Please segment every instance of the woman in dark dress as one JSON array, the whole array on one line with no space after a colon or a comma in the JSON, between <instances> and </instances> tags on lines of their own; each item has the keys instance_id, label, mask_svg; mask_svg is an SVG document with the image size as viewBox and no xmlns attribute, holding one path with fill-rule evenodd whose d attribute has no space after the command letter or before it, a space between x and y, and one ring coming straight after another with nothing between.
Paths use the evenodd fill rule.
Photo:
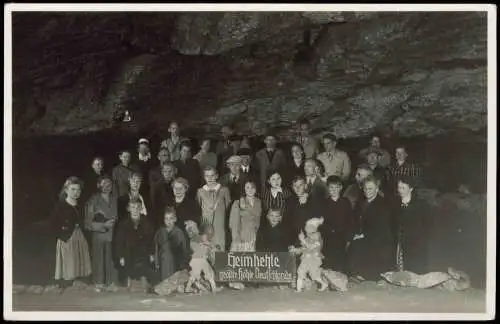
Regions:
<instances>
[{"instance_id":1,"label":"woman in dark dress","mask_svg":"<svg viewBox=\"0 0 500 324\"><path fill-rule=\"evenodd\" d=\"M171 205L175 210L177 220L176 224L180 229L185 230L185 221L191 220L195 222L200 226L201 209L197 201L187 196L187 193L189 189L189 185L187 180L180 177L175 179L172 183L174 198Z\"/></svg>"},{"instance_id":2,"label":"woman in dark dress","mask_svg":"<svg viewBox=\"0 0 500 324\"><path fill-rule=\"evenodd\" d=\"M324 204L324 223L320 228L323 235L324 241L323 253L325 257L322 264L326 268L345 273L347 269L347 256L346 252L347 246L353 235L353 212L350 201L345 197L341 197L342 187L342 179L337 176L330 176L327 180L327 185L329 193L329 197Z\"/></svg>"},{"instance_id":3,"label":"woman in dark dress","mask_svg":"<svg viewBox=\"0 0 500 324\"><path fill-rule=\"evenodd\" d=\"M395 232L396 250L395 258L396 262L396 268L400 271L410 271L419 274L423 274L428 272L428 246L430 238L431 220L431 212L429 207L425 201L414 196L414 180L408 177L403 177L398 182L397 187L397 191L400 197L398 204L395 204L393 211L393 216Z\"/></svg>"},{"instance_id":4,"label":"woman in dark dress","mask_svg":"<svg viewBox=\"0 0 500 324\"><path fill-rule=\"evenodd\" d=\"M287 162L285 173L285 186L292 188L292 181L298 176L305 176L304 170L304 166L305 158L304 151L302 147L299 143L293 143L290 150L291 158Z\"/></svg>"},{"instance_id":5,"label":"woman in dark dress","mask_svg":"<svg viewBox=\"0 0 500 324\"><path fill-rule=\"evenodd\" d=\"M394 242L392 229L390 208L384 198L380 196L379 191L380 181L371 175L363 181L364 199L360 200L355 209L355 227L354 236L349 248L350 258L350 268L351 274L359 280L363 280L376 281L381 279L380 274L392 270L394 265Z\"/></svg>"}]
</instances>

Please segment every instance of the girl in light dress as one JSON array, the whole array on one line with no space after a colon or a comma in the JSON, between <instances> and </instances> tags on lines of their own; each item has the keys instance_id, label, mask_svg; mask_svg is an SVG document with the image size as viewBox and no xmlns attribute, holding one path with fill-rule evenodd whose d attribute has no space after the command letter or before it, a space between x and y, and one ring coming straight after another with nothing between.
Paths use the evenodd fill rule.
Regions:
<instances>
[{"instance_id":1,"label":"girl in light dress","mask_svg":"<svg viewBox=\"0 0 500 324\"><path fill-rule=\"evenodd\" d=\"M226 230L225 226L226 218L226 214L231 202L229 189L217 182L218 177L218 173L213 167L207 166L204 171L204 176L206 184L197 190L197 200L201 208L201 221L200 221L202 228L213 228L213 234L214 244L220 247L220 251L225 249L225 234Z\"/></svg>"},{"instance_id":2,"label":"girl in light dress","mask_svg":"<svg viewBox=\"0 0 500 324\"><path fill-rule=\"evenodd\" d=\"M262 204L259 198L256 197L256 184L251 181L246 181L244 188L245 192L244 196L234 202L230 214L229 225L232 235L231 251L238 252L255 252L256 238L262 212ZM244 285L241 283L230 283L230 287L237 289L243 289Z\"/></svg>"},{"instance_id":3,"label":"girl in light dress","mask_svg":"<svg viewBox=\"0 0 500 324\"><path fill-rule=\"evenodd\" d=\"M306 235L302 231L299 235L299 239L301 243L301 248L291 247L290 252L301 255L301 262L297 270L297 281L296 288L297 292L301 292L304 286L304 282L308 274L313 281L317 282L321 285L318 291L323 291L328 288L328 284L322 277L322 271L321 267L322 263L323 255L321 251L323 244L321 235L318 229L319 225L323 224L324 218L312 218L305 224L305 229Z\"/></svg>"}]
</instances>

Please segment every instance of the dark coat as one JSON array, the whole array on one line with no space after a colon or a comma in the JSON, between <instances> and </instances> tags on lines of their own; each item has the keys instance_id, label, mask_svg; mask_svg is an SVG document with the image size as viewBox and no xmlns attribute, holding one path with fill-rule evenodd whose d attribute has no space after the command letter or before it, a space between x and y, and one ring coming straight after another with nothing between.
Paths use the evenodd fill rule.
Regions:
<instances>
[{"instance_id":1,"label":"dark coat","mask_svg":"<svg viewBox=\"0 0 500 324\"><path fill-rule=\"evenodd\" d=\"M159 267L160 273L160 281L162 281L169 277L176 272L188 268L191 255L191 251L189 247L188 240L184 232L180 228L176 226L169 233L164 225L157 230L154 238L155 252L155 261Z\"/></svg>"},{"instance_id":2,"label":"dark coat","mask_svg":"<svg viewBox=\"0 0 500 324\"><path fill-rule=\"evenodd\" d=\"M248 171L249 172L246 172L242 170L241 172L247 179L252 181L256 184L257 194L261 194L261 183L260 181L258 168L255 162L255 159L253 159L250 164Z\"/></svg>"},{"instance_id":3,"label":"dark coat","mask_svg":"<svg viewBox=\"0 0 500 324\"><path fill-rule=\"evenodd\" d=\"M336 202L330 198L325 200L323 206L323 215L325 220L322 226L319 228L322 234L324 241L323 253L325 257L323 263L326 268L335 270L336 271L345 272L347 269L347 263L346 246L347 242L351 241L353 234L353 210L350 202L346 197L342 197Z\"/></svg>"},{"instance_id":4,"label":"dark coat","mask_svg":"<svg viewBox=\"0 0 500 324\"><path fill-rule=\"evenodd\" d=\"M201 185L202 181L202 177L199 162L192 158L190 158L185 161L180 160L174 161L174 165L175 165L178 171L177 173L177 177L181 177L187 180L189 185L188 196L195 197L197 190Z\"/></svg>"},{"instance_id":5,"label":"dark coat","mask_svg":"<svg viewBox=\"0 0 500 324\"><path fill-rule=\"evenodd\" d=\"M157 183L153 189L152 198L152 204L151 212L155 220L155 224L158 225L163 223L163 213L167 205L171 205L174 199L173 191L171 182L162 181L162 182Z\"/></svg>"},{"instance_id":6,"label":"dark coat","mask_svg":"<svg viewBox=\"0 0 500 324\"><path fill-rule=\"evenodd\" d=\"M270 160L266 149L262 149L257 152L256 157L256 162L258 166L259 172L259 176L261 187L265 187L266 182L268 174L270 170L277 170L282 172L286 165L286 159L285 154L282 149L276 148L272 157L272 160Z\"/></svg>"},{"instance_id":7,"label":"dark coat","mask_svg":"<svg viewBox=\"0 0 500 324\"><path fill-rule=\"evenodd\" d=\"M104 170L100 173L102 174L97 174L91 167L86 173L83 179L84 183L84 185L80 200L82 203L86 203L90 197L98 191L97 185L98 179L102 176L106 174Z\"/></svg>"},{"instance_id":8,"label":"dark coat","mask_svg":"<svg viewBox=\"0 0 500 324\"><path fill-rule=\"evenodd\" d=\"M221 177L220 181L221 185L225 186L229 189L230 193L231 201L234 201L239 199L244 193L244 187L247 180L248 179L246 175L242 173L240 173L239 177L237 182L233 182L231 179L231 175L230 173L226 173Z\"/></svg>"},{"instance_id":9,"label":"dark coat","mask_svg":"<svg viewBox=\"0 0 500 324\"><path fill-rule=\"evenodd\" d=\"M293 179L297 176L300 176L305 177L304 169L305 159L303 159L301 163L298 167L293 160L293 158L292 158L287 161L284 172L284 183L286 186L291 188Z\"/></svg>"},{"instance_id":10,"label":"dark coat","mask_svg":"<svg viewBox=\"0 0 500 324\"><path fill-rule=\"evenodd\" d=\"M79 205L75 206L70 205L65 201L58 200L55 205L51 213L51 218L53 227L55 231L56 238L61 240L65 242L72 236L73 232L77 226L83 231L84 227L84 219L81 207Z\"/></svg>"},{"instance_id":11,"label":"dark coat","mask_svg":"<svg viewBox=\"0 0 500 324\"><path fill-rule=\"evenodd\" d=\"M395 244L400 243L403 253L403 260L404 270L412 271L418 274L423 274L428 272L428 266L429 244L431 238L432 218L432 212L429 205L424 200L412 197L412 199L406 208L399 203L393 206L393 215L395 238ZM403 231L401 239L398 234L399 229Z\"/></svg>"},{"instance_id":12,"label":"dark coat","mask_svg":"<svg viewBox=\"0 0 500 324\"><path fill-rule=\"evenodd\" d=\"M156 187L158 183L162 183L164 178L163 177L161 171L161 167L162 166L158 165L154 167L149 171L148 179L149 177L150 196L151 202L153 199L153 191L155 187Z\"/></svg>"},{"instance_id":13,"label":"dark coat","mask_svg":"<svg viewBox=\"0 0 500 324\"><path fill-rule=\"evenodd\" d=\"M155 253L153 237L154 239L154 230L148 219L145 217L141 216L138 227L134 229L134 223L129 217L118 224L115 238L114 247L116 259L117 261L124 257L125 263L124 269L128 272L134 268L139 267L150 266L150 256Z\"/></svg>"},{"instance_id":14,"label":"dark coat","mask_svg":"<svg viewBox=\"0 0 500 324\"><path fill-rule=\"evenodd\" d=\"M307 200L304 204L300 204L299 200L294 193L287 201L286 206L286 210L284 220L286 225L289 226L291 233L295 243L300 247L300 242L298 238L300 231L305 231L304 229L307 221L312 218L323 216L324 218L324 199L317 198L311 195L308 196Z\"/></svg>"},{"instance_id":15,"label":"dark coat","mask_svg":"<svg viewBox=\"0 0 500 324\"><path fill-rule=\"evenodd\" d=\"M359 201L355 209L355 233L362 233L364 238L352 241L350 248L350 268L354 275L360 275L368 280L377 280L381 279L380 274L394 269L394 243L391 219L391 208L383 197L379 195L369 204L365 199Z\"/></svg>"},{"instance_id":16,"label":"dark coat","mask_svg":"<svg viewBox=\"0 0 500 324\"><path fill-rule=\"evenodd\" d=\"M294 241L290 234L289 228L285 224L281 223L273 227L266 221L259 229L257 233L256 244L256 252L288 252L288 247L294 243Z\"/></svg>"},{"instance_id":17,"label":"dark coat","mask_svg":"<svg viewBox=\"0 0 500 324\"><path fill-rule=\"evenodd\" d=\"M306 181L306 189L309 194L313 196L317 199L326 199L328 196L328 190L326 184L318 177L316 177L316 178L312 185L309 185Z\"/></svg>"},{"instance_id":18,"label":"dark coat","mask_svg":"<svg viewBox=\"0 0 500 324\"><path fill-rule=\"evenodd\" d=\"M134 164L143 177L140 192L143 197L143 199L147 200L146 204L150 206L150 180L149 178L150 172L153 168L155 166L153 161L151 158L146 162L141 160L136 156L134 163Z\"/></svg>"},{"instance_id":19,"label":"dark coat","mask_svg":"<svg viewBox=\"0 0 500 324\"><path fill-rule=\"evenodd\" d=\"M177 218L177 226L185 232L185 221L191 220L195 222L200 226L201 216L201 209L197 200L190 198L186 196L181 203L177 203L173 198L171 205L175 209Z\"/></svg>"}]
</instances>

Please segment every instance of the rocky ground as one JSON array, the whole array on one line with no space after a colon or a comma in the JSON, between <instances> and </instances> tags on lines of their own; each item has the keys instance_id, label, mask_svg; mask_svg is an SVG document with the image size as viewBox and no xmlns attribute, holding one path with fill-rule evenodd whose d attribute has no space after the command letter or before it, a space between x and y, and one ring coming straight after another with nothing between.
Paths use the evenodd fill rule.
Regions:
<instances>
[{"instance_id":1,"label":"rocky ground","mask_svg":"<svg viewBox=\"0 0 500 324\"><path fill-rule=\"evenodd\" d=\"M344 293L334 291L320 292L313 290L298 293L290 289L280 289L271 287L257 288L247 288L242 291L226 289L214 296L208 293L201 295L175 294L167 297L137 292L98 293L93 291L91 286L78 289L69 289L63 292L25 293L13 294L13 311L210 311L239 312L358 312L392 312L413 313L417 312L456 313L478 313L485 312L485 291L480 289L472 289L462 292L449 292L433 288L427 289L405 288L388 285L379 286L373 283L365 283L352 286Z\"/></svg>"}]
</instances>

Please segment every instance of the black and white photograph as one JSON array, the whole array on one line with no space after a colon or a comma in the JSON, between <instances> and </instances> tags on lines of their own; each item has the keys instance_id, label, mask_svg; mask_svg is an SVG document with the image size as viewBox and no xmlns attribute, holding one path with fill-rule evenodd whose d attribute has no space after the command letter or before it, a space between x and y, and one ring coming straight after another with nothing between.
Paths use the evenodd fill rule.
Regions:
<instances>
[{"instance_id":1,"label":"black and white photograph","mask_svg":"<svg viewBox=\"0 0 500 324\"><path fill-rule=\"evenodd\" d=\"M491 4L115 4L9 4L4 5L4 314L5 320L372 320L494 319L495 315L496 273L496 6Z\"/></svg>"}]
</instances>

